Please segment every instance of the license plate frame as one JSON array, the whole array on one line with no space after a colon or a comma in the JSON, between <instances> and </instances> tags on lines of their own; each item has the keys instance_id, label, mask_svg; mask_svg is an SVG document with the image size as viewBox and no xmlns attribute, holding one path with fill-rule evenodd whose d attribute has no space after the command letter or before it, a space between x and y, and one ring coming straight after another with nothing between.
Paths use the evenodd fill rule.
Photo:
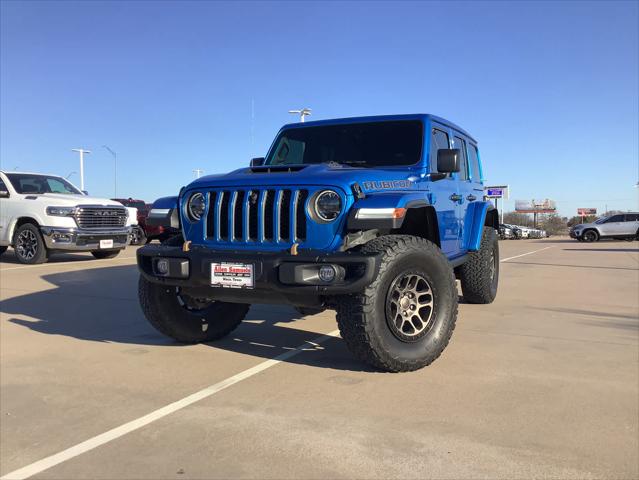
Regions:
<instances>
[{"instance_id":1,"label":"license plate frame","mask_svg":"<svg viewBox=\"0 0 639 480\"><path fill-rule=\"evenodd\" d=\"M114 240L112 239L103 239L99 240L99 248L102 249L112 249L114 245Z\"/></svg>"},{"instance_id":2,"label":"license plate frame","mask_svg":"<svg viewBox=\"0 0 639 480\"><path fill-rule=\"evenodd\" d=\"M211 286L226 288L255 289L255 283L254 279L255 267L254 263L232 262L221 262L211 262L210 278Z\"/></svg>"}]
</instances>

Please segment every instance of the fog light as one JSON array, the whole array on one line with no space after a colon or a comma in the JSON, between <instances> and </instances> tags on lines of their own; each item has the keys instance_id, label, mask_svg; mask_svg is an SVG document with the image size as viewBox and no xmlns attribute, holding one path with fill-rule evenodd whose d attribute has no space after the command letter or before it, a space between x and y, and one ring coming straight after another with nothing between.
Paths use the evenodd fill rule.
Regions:
<instances>
[{"instance_id":1,"label":"fog light","mask_svg":"<svg viewBox=\"0 0 639 480\"><path fill-rule=\"evenodd\" d=\"M156 261L155 268L157 274L162 275L167 275L169 272L169 263L168 259L165 259L161 258Z\"/></svg>"},{"instance_id":2,"label":"fog light","mask_svg":"<svg viewBox=\"0 0 639 480\"><path fill-rule=\"evenodd\" d=\"M324 265L319 268L318 276L321 281L328 283L334 281L336 276L336 269L331 265Z\"/></svg>"}]
</instances>

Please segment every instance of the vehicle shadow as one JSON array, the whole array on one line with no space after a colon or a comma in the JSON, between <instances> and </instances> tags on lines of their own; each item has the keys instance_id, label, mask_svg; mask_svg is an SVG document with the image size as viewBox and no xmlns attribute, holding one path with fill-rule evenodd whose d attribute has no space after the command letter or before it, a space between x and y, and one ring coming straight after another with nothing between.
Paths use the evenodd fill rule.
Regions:
<instances>
[{"instance_id":1,"label":"vehicle shadow","mask_svg":"<svg viewBox=\"0 0 639 480\"><path fill-rule=\"evenodd\" d=\"M8 322L30 329L41 334L72 337L84 341L118 343L137 346L159 346L181 348L190 348L157 332L148 324L138 304L137 295L138 274L136 265L122 265L61 272L42 275L40 279L49 283L53 288L4 299L0 303L0 312L8 316ZM282 306L254 305L245 320L231 335L224 339L206 344L213 349L220 349L270 360L303 345L304 352L283 361L289 363L348 371L375 371L357 360L347 350L341 338L329 337L318 346L309 342L337 328L329 312L320 314L330 318L330 326L319 332L303 327L304 318L292 308ZM292 327L293 321L299 321L302 328Z\"/></svg>"},{"instance_id":2,"label":"vehicle shadow","mask_svg":"<svg viewBox=\"0 0 639 480\"><path fill-rule=\"evenodd\" d=\"M513 265L534 265L538 266L561 267L590 269L620 270L638 271L639 267L634 268L630 267L612 267L604 266L582 265L561 264L555 263L528 262L527 262L508 261L507 263Z\"/></svg>"},{"instance_id":3,"label":"vehicle shadow","mask_svg":"<svg viewBox=\"0 0 639 480\"><path fill-rule=\"evenodd\" d=\"M47 263L51 263L75 261L81 261L96 260L90 253L52 253L47 262ZM0 263L24 265L18 261L13 250L14 249L8 249L4 254L0 255Z\"/></svg>"}]
</instances>

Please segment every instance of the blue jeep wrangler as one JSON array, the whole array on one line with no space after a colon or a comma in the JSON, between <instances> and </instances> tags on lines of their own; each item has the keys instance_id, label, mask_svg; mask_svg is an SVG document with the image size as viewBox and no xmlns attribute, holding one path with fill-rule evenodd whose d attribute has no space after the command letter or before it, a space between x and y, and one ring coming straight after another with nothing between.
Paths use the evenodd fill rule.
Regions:
<instances>
[{"instance_id":1,"label":"blue jeep wrangler","mask_svg":"<svg viewBox=\"0 0 639 480\"><path fill-rule=\"evenodd\" d=\"M151 244L137 250L140 304L148 320L159 331L179 341L189 343L212 341L228 334L240 324L253 303L284 303L297 307L303 313L335 308L342 337L355 356L384 371L413 371L433 362L446 347L454 330L458 307L456 277L460 280L463 297L468 303L490 303L495 299L499 276L498 213L483 197L482 171L476 141L466 132L449 121L431 115L417 114L340 119L292 124L282 127L265 158L252 159L250 166L225 174L201 177L182 189L178 196L156 200L147 220L152 224L181 229L182 234L159 245Z\"/></svg>"}]
</instances>

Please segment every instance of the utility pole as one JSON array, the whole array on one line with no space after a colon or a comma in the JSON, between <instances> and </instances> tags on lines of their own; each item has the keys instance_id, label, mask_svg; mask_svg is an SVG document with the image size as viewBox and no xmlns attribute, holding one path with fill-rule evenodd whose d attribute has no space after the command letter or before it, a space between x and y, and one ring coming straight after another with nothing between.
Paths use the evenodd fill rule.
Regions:
<instances>
[{"instance_id":1,"label":"utility pole","mask_svg":"<svg viewBox=\"0 0 639 480\"><path fill-rule=\"evenodd\" d=\"M311 109L309 108L302 108L304 109L293 110L289 110L289 112L287 113L294 114L299 114L300 116L300 122L303 123L305 122L305 116L310 116L311 114Z\"/></svg>"},{"instance_id":2,"label":"utility pole","mask_svg":"<svg viewBox=\"0 0 639 480\"><path fill-rule=\"evenodd\" d=\"M80 175L81 189L84 193L85 188L84 185L84 154L86 153L90 155L91 151L80 148L76 149L72 149L72 151L77 152L80 154Z\"/></svg>"},{"instance_id":3,"label":"utility pole","mask_svg":"<svg viewBox=\"0 0 639 480\"><path fill-rule=\"evenodd\" d=\"M117 156L116 152L106 145L103 145L103 149L104 148L109 152L110 152L114 159L114 198L117 198Z\"/></svg>"},{"instance_id":4,"label":"utility pole","mask_svg":"<svg viewBox=\"0 0 639 480\"><path fill-rule=\"evenodd\" d=\"M201 176L204 172L203 170L198 168L199 169L194 169L193 172L195 174L195 178L197 179L201 177Z\"/></svg>"}]
</instances>

